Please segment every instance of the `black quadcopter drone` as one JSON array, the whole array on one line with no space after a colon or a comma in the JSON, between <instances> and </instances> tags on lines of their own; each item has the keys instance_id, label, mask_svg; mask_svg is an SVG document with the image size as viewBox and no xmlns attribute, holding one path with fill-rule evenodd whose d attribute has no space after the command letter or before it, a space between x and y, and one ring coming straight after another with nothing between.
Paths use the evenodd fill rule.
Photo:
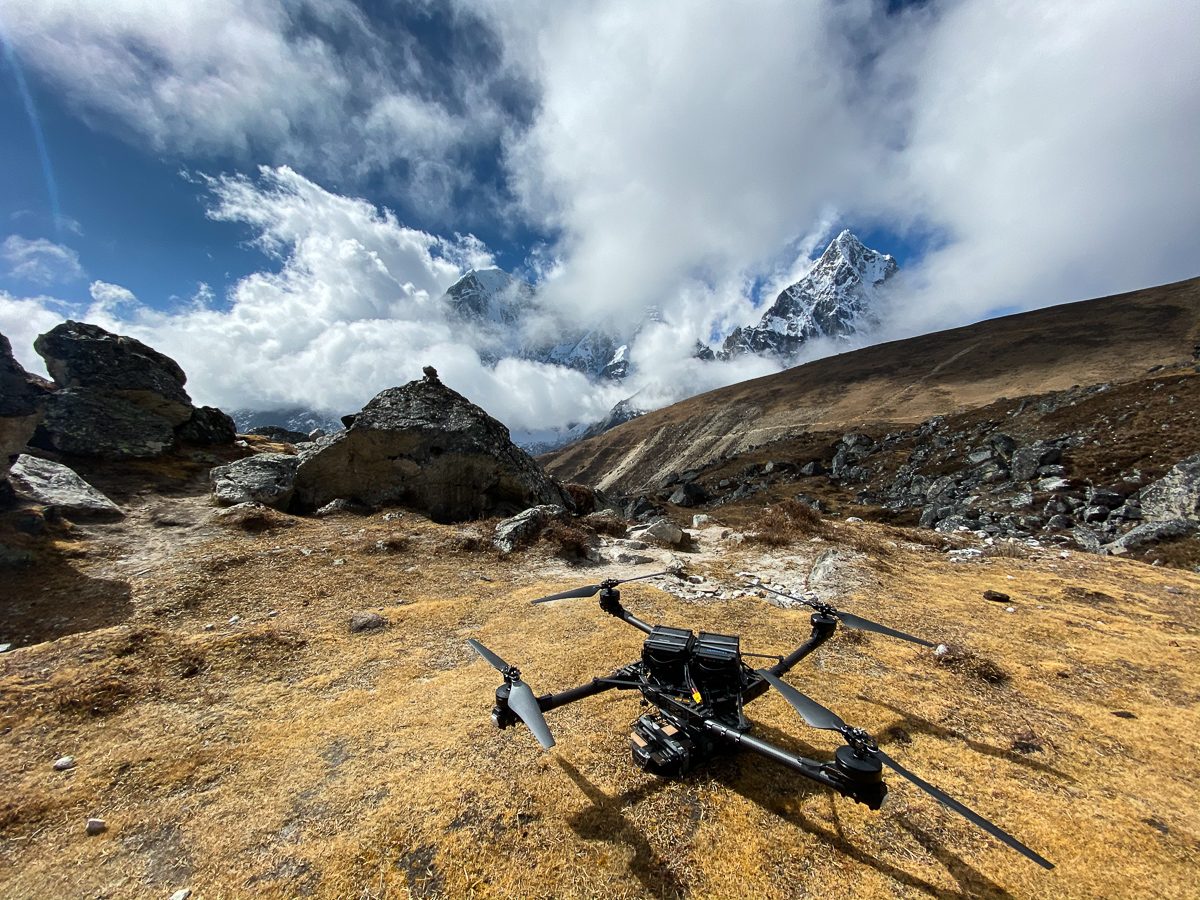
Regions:
<instances>
[{"instance_id":1,"label":"black quadcopter drone","mask_svg":"<svg viewBox=\"0 0 1200 900\"><path fill-rule=\"evenodd\" d=\"M721 750L739 748L756 752L877 811L888 790L881 776L884 765L1016 851L1048 870L1053 864L980 815L900 765L888 755L866 731L847 725L839 716L780 679L833 635L839 622L849 628L883 634L932 648L933 643L832 607L810 595L796 598L761 584L754 585L813 608L811 637L786 656L768 656L778 662L767 668L751 669L742 656L761 656L740 651L740 637L647 624L623 608L617 585L667 574L662 572L625 579L614 579L536 599L533 604L599 595L600 609L646 634L641 659L570 690L536 697L516 666L510 665L475 639L467 641L472 648L503 675L504 683L496 690L491 722L502 730L522 720L545 750L555 743L543 713L608 690L637 690L653 709L633 723L629 744L634 762L645 771L665 777L679 776ZM840 733L846 742L828 763L802 757L748 734L752 726L743 713L745 705L774 687L810 726Z\"/></svg>"}]
</instances>

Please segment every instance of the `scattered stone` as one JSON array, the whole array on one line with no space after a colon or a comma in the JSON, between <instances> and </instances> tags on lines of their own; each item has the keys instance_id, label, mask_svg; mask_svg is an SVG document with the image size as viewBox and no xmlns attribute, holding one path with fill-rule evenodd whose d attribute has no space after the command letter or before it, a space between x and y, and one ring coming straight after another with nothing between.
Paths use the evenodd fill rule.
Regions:
<instances>
[{"instance_id":1,"label":"scattered stone","mask_svg":"<svg viewBox=\"0 0 1200 900\"><path fill-rule=\"evenodd\" d=\"M0 643L0 653L6 653L10 651L12 647L11 643Z\"/></svg>"},{"instance_id":2,"label":"scattered stone","mask_svg":"<svg viewBox=\"0 0 1200 900\"><path fill-rule=\"evenodd\" d=\"M183 888L173 893L169 899L170 900L189 900L192 894L192 890L189 888Z\"/></svg>"},{"instance_id":3,"label":"scattered stone","mask_svg":"<svg viewBox=\"0 0 1200 900\"><path fill-rule=\"evenodd\" d=\"M684 531L666 518L659 518L641 527L629 531L629 537L635 539L642 539L667 546L677 546L683 541Z\"/></svg>"},{"instance_id":4,"label":"scattered stone","mask_svg":"<svg viewBox=\"0 0 1200 900\"><path fill-rule=\"evenodd\" d=\"M279 610L275 609L271 609L273 610L269 610L267 616L273 618L279 616Z\"/></svg>"},{"instance_id":5,"label":"scattered stone","mask_svg":"<svg viewBox=\"0 0 1200 900\"><path fill-rule=\"evenodd\" d=\"M215 629L215 625L211 623L206 623L203 627L203 631L207 632L211 632Z\"/></svg>"},{"instance_id":6,"label":"scattered stone","mask_svg":"<svg viewBox=\"0 0 1200 900\"><path fill-rule=\"evenodd\" d=\"M104 819L93 817L87 819L86 826L86 833L90 836L95 836L107 831L107 825Z\"/></svg>"},{"instance_id":7,"label":"scattered stone","mask_svg":"<svg viewBox=\"0 0 1200 900\"><path fill-rule=\"evenodd\" d=\"M944 644L938 644L934 651L934 656L940 659L946 657L950 652L950 648Z\"/></svg>"},{"instance_id":8,"label":"scattered stone","mask_svg":"<svg viewBox=\"0 0 1200 900\"><path fill-rule=\"evenodd\" d=\"M209 477L213 485L214 498L220 503L228 505L252 502L278 509L285 509L293 495L297 471L300 461L297 456L281 453L262 453L211 469Z\"/></svg>"},{"instance_id":9,"label":"scattered stone","mask_svg":"<svg viewBox=\"0 0 1200 900\"><path fill-rule=\"evenodd\" d=\"M55 771L66 771L76 767L76 761L74 757L69 755L61 757L54 762L53 767Z\"/></svg>"},{"instance_id":10,"label":"scattered stone","mask_svg":"<svg viewBox=\"0 0 1200 900\"><path fill-rule=\"evenodd\" d=\"M698 514L693 516L692 521L692 527L696 529L702 528L712 523L712 517L706 514Z\"/></svg>"},{"instance_id":11,"label":"scattered stone","mask_svg":"<svg viewBox=\"0 0 1200 900\"><path fill-rule=\"evenodd\" d=\"M845 522L849 524L861 524L865 521L861 517L853 516L845 518Z\"/></svg>"},{"instance_id":12,"label":"scattered stone","mask_svg":"<svg viewBox=\"0 0 1200 900\"><path fill-rule=\"evenodd\" d=\"M349 630L353 633L359 633L382 629L386 627L387 621L384 617L375 612L369 611L361 611L353 614L350 619L349 626Z\"/></svg>"},{"instance_id":13,"label":"scattered stone","mask_svg":"<svg viewBox=\"0 0 1200 900\"><path fill-rule=\"evenodd\" d=\"M238 615L234 615L229 619L227 624L231 625L238 625L241 621L241 617Z\"/></svg>"},{"instance_id":14,"label":"scattered stone","mask_svg":"<svg viewBox=\"0 0 1200 900\"><path fill-rule=\"evenodd\" d=\"M371 508L396 503L424 511L436 522L448 523L499 515L510 516L535 505L571 505L559 487L534 460L512 443L508 429L473 403L440 382L424 380L385 390L376 396L354 418L347 430L305 445L297 473L296 498L303 508L319 508L335 498L355 499Z\"/></svg>"},{"instance_id":15,"label":"scattered stone","mask_svg":"<svg viewBox=\"0 0 1200 900\"><path fill-rule=\"evenodd\" d=\"M1149 522L1134 528L1103 547L1107 552L1117 554L1131 551L1157 542L1190 534L1197 526L1187 519L1179 518L1170 520Z\"/></svg>"},{"instance_id":16,"label":"scattered stone","mask_svg":"<svg viewBox=\"0 0 1200 900\"><path fill-rule=\"evenodd\" d=\"M615 558L616 562L623 565L640 565L654 562L655 558L641 554L622 551L617 554Z\"/></svg>"},{"instance_id":17,"label":"scattered stone","mask_svg":"<svg viewBox=\"0 0 1200 900\"><path fill-rule=\"evenodd\" d=\"M294 520L275 510L255 502L244 502L227 508L216 510L210 515L210 520L219 524L237 526L250 531L260 531L270 528L294 525Z\"/></svg>"},{"instance_id":18,"label":"scattered stone","mask_svg":"<svg viewBox=\"0 0 1200 900\"><path fill-rule=\"evenodd\" d=\"M982 595L985 600L995 602L1006 603L1011 599L1009 595L1005 593L989 589L984 591Z\"/></svg>"},{"instance_id":19,"label":"scattered stone","mask_svg":"<svg viewBox=\"0 0 1200 900\"><path fill-rule=\"evenodd\" d=\"M13 464L9 474L10 483L17 494L36 503L72 516L122 517L124 513L114 502L79 476L76 472L63 464L21 454Z\"/></svg>"},{"instance_id":20,"label":"scattered stone","mask_svg":"<svg viewBox=\"0 0 1200 900\"><path fill-rule=\"evenodd\" d=\"M1178 463L1162 478L1143 488L1140 494L1141 507L1146 518L1151 522L1181 519L1200 521L1200 452Z\"/></svg>"},{"instance_id":21,"label":"scattered stone","mask_svg":"<svg viewBox=\"0 0 1200 900\"><path fill-rule=\"evenodd\" d=\"M338 498L326 504L312 514L318 518L340 513L363 515L369 512L368 508L357 502L343 498ZM385 516L383 521L393 521L389 519Z\"/></svg>"},{"instance_id":22,"label":"scattered stone","mask_svg":"<svg viewBox=\"0 0 1200 900\"><path fill-rule=\"evenodd\" d=\"M1005 612L1010 614L1016 612L1016 608L1012 606L1008 606L1010 607L1006 607Z\"/></svg>"},{"instance_id":23,"label":"scattered stone","mask_svg":"<svg viewBox=\"0 0 1200 900\"><path fill-rule=\"evenodd\" d=\"M336 567L340 567L345 565L345 558L335 558L332 564Z\"/></svg>"},{"instance_id":24,"label":"scattered stone","mask_svg":"<svg viewBox=\"0 0 1200 900\"><path fill-rule=\"evenodd\" d=\"M382 517L382 521L389 522L398 520L403 517L403 512L393 511L384 514Z\"/></svg>"},{"instance_id":25,"label":"scattered stone","mask_svg":"<svg viewBox=\"0 0 1200 900\"><path fill-rule=\"evenodd\" d=\"M565 507L557 504L544 504L527 509L510 518L504 520L496 526L492 542L493 546L503 554L508 554L533 542L550 521L565 519L568 515Z\"/></svg>"},{"instance_id":26,"label":"scattered stone","mask_svg":"<svg viewBox=\"0 0 1200 900\"><path fill-rule=\"evenodd\" d=\"M708 500L708 493L698 482L688 482L679 486L671 495L668 501L675 506L690 507L702 504Z\"/></svg>"},{"instance_id":27,"label":"scattered stone","mask_svg":"<svg viewBox=\"0 0 1200 900\"><path fill-rule=\"evenodd\" d=\"M1114 710L1111 715L1124 719L1135 719L1138 717L1133 712L1126 710Z\"/></svg>"},{"instance_id":28,"label":"scattered stone","mask_svg":"<svg viewBox=\"0 0 1200 900\"><path fill-rule=\"evenodd\" d=\"M1082 549L1088 552L1097 553L1101 552L1101 542L1096 533L1085 527L1077 525L1072 529L1072 536L1078 546Z\"/></svg>"}]
</instances>

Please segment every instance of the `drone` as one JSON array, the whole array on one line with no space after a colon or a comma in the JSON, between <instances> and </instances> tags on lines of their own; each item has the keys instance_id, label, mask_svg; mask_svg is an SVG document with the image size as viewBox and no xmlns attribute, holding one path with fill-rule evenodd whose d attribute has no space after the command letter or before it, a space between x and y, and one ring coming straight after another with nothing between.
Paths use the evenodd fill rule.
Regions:
<instances>
[{"instance_id":1,"label":"drone","mask_svg":"<svg viewBox=\"0 0 1200 900\"><path fill-rule=\"evenodd\" d=\"M839 626L880 634L932 648L932 642L840 610L809 593L798 598L758 583L753 585L811 608L812 635L784 657L742 652L739 636L709 633L646 623L623 607L618 585L672 573L661 572L624 579L612 579L532 600L534 604L599 595L599 608L645 634L641 659L569 690L537 696L518 670L474 638L467 643L504 677L497 690L490 721L501 730L524 722L544 750L556 745L544 713L609 690L637 690L652 711L640 716L632 726L629 744L634 764L659 777L679 777L720 752L739 749L759 754L876 811L889 790L883 779L884 766L1044 869L1053 869L1052 863L988 820L895 761L866 730L851 726L829 709L782 680L782 676L831 638ZM810 727L838 732L846 742L828 762L801 757L750 734L752 726L745 716L745 705L774 688ZM751 669L744 656L777 660L769 667Z\"/></svg>"}]
</instances>

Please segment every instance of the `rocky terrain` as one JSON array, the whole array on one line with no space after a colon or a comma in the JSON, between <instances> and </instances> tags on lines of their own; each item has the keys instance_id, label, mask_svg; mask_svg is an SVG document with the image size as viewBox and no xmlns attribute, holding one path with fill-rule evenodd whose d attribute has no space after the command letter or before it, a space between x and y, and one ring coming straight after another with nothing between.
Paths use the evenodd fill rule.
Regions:
<instances>
[{"instance_id":1,"label":"rocky terrain","mask_svg":"<svg viewBox=\"0 0 1200 900\"><path fill-rule=\"evenodd\" d=\"M1200 687L1198 400L1195 281L851 354L808 366L638 418L539 464L513 445L505 428L427 369L425 379L384 391L328 436L284 429L235 436L223 413L192 408L179 367L149 347L73 322L38 342L56 383L41 383L0 353L0 426L7 468L0 508L0 776L0 895L18 897L758 896L1169 897L1194 880L1200 791L1190 775ZM534 597L611 577L669 573L622 587L627 606L648 621L740 635L745 652L785 652L809 634L809 612L765 589L810 595L934 641L936 651L845 629L791 676L802 689L876 735L886 751L1016 835L1058 866L1046 873L898 780L878 813L756 759L732 754L671 782L632 766L625 736L640 707L618 692L550 713L558 744L546 754L523 728L497 732L488 721L498 677L465 643L476 637L517 665L539 693L582 683L638 656L641 636L582 599L530 606ZM806 756L828 757L838 740L807 728L778 696L748 708L756 733Z\"/></svg>"}]
</instances>

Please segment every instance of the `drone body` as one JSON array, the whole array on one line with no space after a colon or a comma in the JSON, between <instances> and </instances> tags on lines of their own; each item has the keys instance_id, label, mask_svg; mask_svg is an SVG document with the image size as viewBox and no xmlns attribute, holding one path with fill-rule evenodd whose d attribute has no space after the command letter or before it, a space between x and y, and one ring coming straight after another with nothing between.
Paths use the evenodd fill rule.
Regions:
<instances>
[{"instance_id":1,"label":"drone body","mask_svg":"<svg viewBox=\"0 0 1200 900\"><path fill-rule=\"evenodd\" d=\"M752 669L743 659L739 637L647 624L622 607L617 584L667 573L610 581L538 599L534 603L599 595L600 608L646 634L640 659L583 685L555 694L535 695L518 671L474 639L468 644L504 675L504 682L496 691L492 722L502 729L523 721L546 750L555 744L543 713L611 689L640 691L643 705L654 708L634 722L629 741L634 763L646 771L664 777L680 776L717 753L743 749L762 755L873 809L879 809L888 789L882 778L884 765L1045 869L1054 866L1007 833L891 759L865 731L847 725L837 715L781 680L781 676L827 641L840 623L851 628L885 634L932 648L933 643L839 610L812 598L791 598L813 608L811 637L767 669ZM839 732L847 742L826 762L801 757L751 735L744 707L774 687L810 726Z\"/></svg>"}]
</instances>

